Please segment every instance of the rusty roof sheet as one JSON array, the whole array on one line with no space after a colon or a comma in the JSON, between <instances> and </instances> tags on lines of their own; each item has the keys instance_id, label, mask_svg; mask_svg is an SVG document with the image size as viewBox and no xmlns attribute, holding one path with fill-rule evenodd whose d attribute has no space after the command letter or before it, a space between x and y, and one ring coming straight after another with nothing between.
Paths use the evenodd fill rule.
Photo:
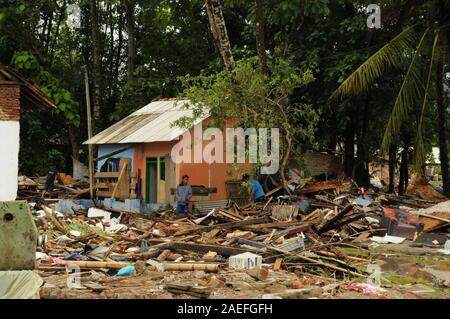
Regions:
<instances>
[{"instance_id":1,"label":"rusty roof sheet","mask_svg":"<svg viewBox=\"0 0 450 319\"><path fill-rule=\"evenodd\" d=\"M25 101L28 108L34 107L45 108L56 108L56 106L52 100L45 94L35 82L21 75L18 71L11 67L4 65L0 63L0 80L5 81L10 81L19 84L23 88L22 93L23 93L22 97Z\"/></svg>"}]
</instances>

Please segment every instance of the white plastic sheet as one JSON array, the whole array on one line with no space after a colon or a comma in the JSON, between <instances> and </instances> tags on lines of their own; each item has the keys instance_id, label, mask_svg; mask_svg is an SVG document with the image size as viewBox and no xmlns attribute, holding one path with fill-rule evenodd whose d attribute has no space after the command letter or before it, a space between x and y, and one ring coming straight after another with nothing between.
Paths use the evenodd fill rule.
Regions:
<instances>
[{"instance_id":1,"label":"white plastic sheet","mask_svg":"<svg viewBox=\"0 0 450 319\"><path fill-rule=\"evenodd\" d=\"M39 290L43 283L43 281L39 275L33 271L30 270L26 271L0 271L0 299L40 299Z\"/></svg>"}]
</instances>

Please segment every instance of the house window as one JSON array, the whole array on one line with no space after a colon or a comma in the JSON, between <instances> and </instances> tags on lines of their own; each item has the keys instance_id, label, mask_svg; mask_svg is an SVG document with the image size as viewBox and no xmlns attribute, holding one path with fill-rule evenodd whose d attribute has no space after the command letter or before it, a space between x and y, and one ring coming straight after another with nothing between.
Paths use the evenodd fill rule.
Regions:
<instances>
[{"instance_id":1,"label":"house window","mask_svg":"<svg viewBox=\"0 0 450 319\"><path fill-rule=\"evenodd\" d=\"M164 157L160 157L160 180L165 181L165 159Z\"/></svg>"}]
</instances>

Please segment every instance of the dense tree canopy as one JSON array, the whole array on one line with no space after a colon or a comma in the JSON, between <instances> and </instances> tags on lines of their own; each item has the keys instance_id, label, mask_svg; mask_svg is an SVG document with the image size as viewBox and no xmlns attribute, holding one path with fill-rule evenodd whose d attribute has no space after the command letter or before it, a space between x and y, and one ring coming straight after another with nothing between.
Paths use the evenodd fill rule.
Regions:
<instances>
[{"instance_id":1,"label":"dense tree canopy","mask_svg":"<svg viewBox=\"0 0 450 319\"><path fill-rule=\"evenodd\" d=\"M413 156L420 165L433 145L448 153L449 99L449 80L450 0L410 0L377 1L381 6L381 29L368 29L366 7L373 1L359 0L124 0L2 0L0 15L0 62L11 65L38 82L59 107L56 111L32 112L25 115L22 127L21 172L25 174L41 174L51 161L69 171L72 157L86 161L85 150L81 143L86 139L86 113L83 66L88 66L95 128L97 132L156 98L187 96L212 104L226 89L233 99L212 106L218 114L238 104L230 115L246 106L250 113L283 97L281 105L287 117L285 134L290 131L296 144L307 144L316 148L342 152L346 174L363 186L369 183L368 162L376 156L389 156L394 164L402 157L403 167L408 168L408 158ZM33 152L42 153L40 162L29 161ZM263 102L254 97L257 89L268 99ZM247 72L253 81L246 82L242 72ZM271 117L262 115L259 120L263 122ZM448 156L441 155L441 161L448 161Z\"/></svg>"}]
</instances>

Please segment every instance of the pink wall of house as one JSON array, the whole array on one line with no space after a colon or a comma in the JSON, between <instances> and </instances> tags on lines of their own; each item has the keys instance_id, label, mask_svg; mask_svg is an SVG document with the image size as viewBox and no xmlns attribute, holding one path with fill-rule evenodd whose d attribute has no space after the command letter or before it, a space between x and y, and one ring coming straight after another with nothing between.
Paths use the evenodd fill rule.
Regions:
<instances>
[{"instance_id":1,"label":"pink wall of house","mask_svg":"<svg viewBox=\"0 0 450 319\"><path fill-rule=\"evenodd\" d=\"M191 185L202 185L206 187L213 187L217 188L217 192L203 199L214 200L227 199L226 181L232 179L239 179L243 170L248 171L251 169L251 164L239 164L239 170L235 165L224 163L215 163L209 164L204 161L201 163L193 163L194 159L194 154L192 150L192 156L191 163L187 163L175 164L175 181L170 181L166 180L165 183L172 183L174 188L178 183L183 175L189 175ZM173 147L178 141L172 141L168 142L160 142L146 143L135 145L134 152L134 170L140 169L141 173L142 185L141 193L143 199L145 199L146 189L146 158L170 155ZM160 196L160 201L162 197L167 202L172 202L172 199L168 199L167 196ZM225 136L223 136L224 148L223 158L225 159ZM203 146L207 145L210 141L203 141ZM191 137L195 136L192 128L191 131ZM204 125L208 124L204 120Z\"/></svg>"}]
</instances>

